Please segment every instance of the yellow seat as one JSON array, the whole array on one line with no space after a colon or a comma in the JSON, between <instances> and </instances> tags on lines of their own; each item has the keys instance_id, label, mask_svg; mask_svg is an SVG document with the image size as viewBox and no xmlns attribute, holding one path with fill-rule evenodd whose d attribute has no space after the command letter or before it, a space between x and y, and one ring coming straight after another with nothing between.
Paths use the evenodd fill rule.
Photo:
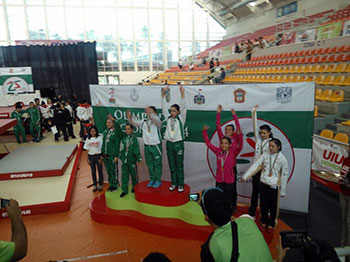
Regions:
<instances>
[{"instance_id":1,"label":"yellow seat","mask_svg":"<svg viewBox=\"0 0 350 262\"><path fill-rule=\"evenodd\" d=\"M306 70L306 65L300 65L302 66L298 66L298 68L296 72L297 73L308 73Z\"/></svg>"},{"instance_id":2,"label":"yellow seat","mask_svg":"<svg viewBox=\"0 0 350 262\"><path fill-rule=\"evenodd\" d=\"M276 82L276 75L272 75L270 78L270 82Z\"/></svg>"},{"instance_id":3,"label":"yellow seat","mask_svg":"<svg viewBox=\"0 0 350 262\"><path fill-rule=\"evenodd\" d=\"M281 66L279 69L279 73L286 73L286 66Z\"/></svg>"},{"instance_id":4,"label":"yellow seat","mask_svg":"<svg viewBox=\"0 0 350 262\"><path fill-rule=\"evenodd\" d=\"M349 143L349 138L347 134L343 133L337 133L334 137L333 139L340 142L347 144Z\"/></svg>"},{"instance_id":5,"label":"yellow seat","mask_svg":"<svg viewBox=\"0 0 350 262\"><path fill-rule=\"evenodd\" d=\"M283 72L288 74L292 73L291 70L292 70L292 66L286 66L285 68L285 72Z\"/></svg>"},{"instance_id":6,"label":"yellow seat","mask_svg":"<svg viewBox=\"0 0 350 262\"><path fill-rule=\"evenodd\" d=\"M315 105L314 110L314 116L315 118L318 117L318 107L319 106Z\"/></svg>"},{"instance_id":7,"label":"yellow seat","mask_svg":"<svg viewBox=\"0 0 350 262\"><path fill-rule=\"evenodd\" d=\"M291 66L290 72L292 73L296 73L298 71L299 67L300 66Z\"/></svg>"},{"instance_id":8,"label":"yellow seat","mask_svg":"<svg viewBox=\"0 0 350 262\"><path fill-rule=\"evenodd\" d=\"M337 66L337 64L331 64L327 67L326 72L333 73L331 72L336 72Z\"/></svg>"},{"instance_id":9,"label":"yellow seat","mask_svg":"<svg viewBox=\"0 0 350 262\"><path fill-rule=\"evenodd\" d=\"M345 63L340 63L342 64L338 64L336 67L335 72L340 72L338 73L345 72L346 72L347 66L347 64Z\"/></svg>"},{"instance_id":10,"label":"yellow seat","mask_svg":"<svg viewBox=\"0 0 350 262\"><path fill-rule=\"evenodd\" d=\"M306 65L305 71L308 73L312 72L313 65Z\"/></svg>"},{"instance_id":11,"label":"yellow seat","mask_svg":"<svg viewBox=\"0 0 350 262\"><path fill-rule=\"evenodd\" d=\"M321 96L319 100L322 101L327 101L332 97L333 91L329 89L323 91Z\"/></svg>"},{"instance_id":12,"label":"yellow seat","mask_svg":"<svg viewBox=\"0 0 350 262\"><path fill-rule=\"evenodd\" d=\"M318 88L315 90L315 98L316 100L320 100L320 99L322 95L322 89Z\"/></svg>"},{"instance_id":13,"label":"yellow seat","mask_svg":"<svg viewBox=\"0 0 350 262\"><path fill-rule=\"evenodd\" d=\"M319 67L317 72L321 73L325 73L327 71L328 67L328 65L326 64L321 64L320 67Z\"/></svg>"},{"instance_id":14,"label":"yellow seat","mask_svg":"<svg viewBox=\"0 0 350 262\"><path fill-rule=\"evenodd\" d=\"M325 79L325 75L319 75L318 77L317 75L316 82L318 84L323 84L323 83Z\"/></svg>"},{"instance_id":15,"label":"yellow seat","mask_svg":"<svg viewBox=\"0 0 350 262\"><path fill-rule=\"evenodd\" d=\"M333 135L333 131L328 129L324 129L323 131L322 129L320 136L323 137L330 139L333 139L334 133Z\"/></svg>"},{"instance_id":16,"label":"yellow seat","mask_svg":"<svg viewBox=\"0 0 350 262\"><path fill-rule=\"evenodd\" d=\"M317 73L319 72L321 66L319 65L313 65L311 68L310 72Z\"/></svg>"},{"instance_id":17,"label":"yellow seat","mask_svg":"<svg viewBox=\"0 0 350 262\"><path fill-rule=\"evenodd\" d=\"M346 77L344 73L343 75L338 75L335 80L334 79L333 85L338 85L336 86L341 85L343 85L341 84L345 81Z\"/></svg>"},{"instance_id":18,"label":"yellow seat","mask_svg":"<svg viewBox=\"0 0 350 262\"><path fill-rule=\"evenodd\" d=\"M347 76L345 80L343 81L345 82L339 83L339 85L344 86L350 86L350 76Z\"/></svg>"},{"instance_id":19,"label":"yellow seat","mask_svg":"<svg viewBox=\"0 0 350 262\"><path fill-rule=\"evenodd\" d=\"M289 82L297 82L297 80L298 76L294 75L290 75Z\"/></svg>"},{"instance_id":20,"label":"yellow seat","mask_svg":"<svg viewBox=\"0 0 350 262\"><path fill-rule=\"evenodd\" d=\"M315 82L316 80L316 76L314 75L307 75L306 79L304 80L307 82Z\"/></svg>"},{"instance_id":21,"label":"yellow seat","mask_svg":"<svg viewBox=\"0 0 350 262\"><path fill-rule=\"evenodd\" d=\"M341 125L348 126L350 127L350 120L343 122L341 122Z\"/></svg>"},{"instance_id":22,"label":"yellow seat","mask_svg":"<svg viewBox=\"0 0 350 262\"><path fill-rule=\"evenodd\" d=\"M270 82L271 76L269 75L265 75L263 83L264 82Z\"/></svg>"},{"instance_id":23,"label":"yellow seat","mask_svg":"<svg viewBox=\"0 0 350 262\"><path fill-rule=\"evenodd\" d=\"M328 75L323 82L324 85L334 85L335 77L334 75Z\"/></svg>"},{"instance_id":24,"label":"yellow seat","mask_svg":"<svg viewBox=\"0 0 350 262\"><path fill-rule=\"evenodd\" d=\"M344 91L340 90L337 90L333 92L332 97L328 100L331 102L343 102L344 100Z\"/></svg>"},{"instance_id":25,"label":"yellow seat","mask_svg":"<svg viewBox=\"0 0 350 262\"><path fill-rule=\"evenodd\" d=\"M345 72L349 72L350 74L350 63L348 64L347 65L347 66L345 70Z\"/></svg>"},{"instance_id":26,"label":"yellow seat","mask_svg":"<svg viewBox=\"0 0 350 262\"><path fill-rule=\"evenodd\" d=\"M281 75L276 75L275 82L280 83L281 81Z\"/></svg>"},{"instance_id":27,"label":"yellow seat","mask_svg":"<svg viewBox=\"0 0 350 262\"><path fill-rule=\"evenodd\" d=\"M255 79L255 82L261 82L261 75L257 75Z\"/></svg>"}]
</instances>

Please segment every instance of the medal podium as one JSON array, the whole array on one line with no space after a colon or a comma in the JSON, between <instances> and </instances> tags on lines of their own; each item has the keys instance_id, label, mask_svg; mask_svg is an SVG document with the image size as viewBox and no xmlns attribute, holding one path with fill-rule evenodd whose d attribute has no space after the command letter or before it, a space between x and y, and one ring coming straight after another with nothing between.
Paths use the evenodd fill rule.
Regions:
<instances>
[{"instance_id":1,"label":"medal podium","mask_svg":"<svg viewBox=\"0 0 350 262\"><path fill-rule=\"evenodd\" d=\"M135 185L135 193L131 193L131 185L129 188L129 192L124 198L120 198L121 191L120 187L116 192L107 192L94 199L90 204L90 215L96 222L113 225L123 225L132 227L145 232L170 237L184 239L191 239L204 241L212 231L212 227L204 220L204 216L200 206L197 202L189 201L190 186L185 185L184 192L171 191L167 190L171 183L167 181L162 181L162 186L159 188L147 188L148 180Z\"/></svg>"}]
</instances>

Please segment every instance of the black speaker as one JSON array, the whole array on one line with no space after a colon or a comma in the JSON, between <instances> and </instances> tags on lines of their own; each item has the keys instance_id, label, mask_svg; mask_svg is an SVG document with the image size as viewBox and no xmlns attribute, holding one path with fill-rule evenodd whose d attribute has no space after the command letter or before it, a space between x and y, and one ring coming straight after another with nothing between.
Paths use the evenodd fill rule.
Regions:
<instances>
[{"instance_id":1,"label":"black speaker","mask_svg":"<svg viewBox=\"0 0 350 262\"><path fill-rule=\"evenodd\" d=\"M41 97L47 98L51 98L56 96L55 89L51 88L45 88L40 90L41 94Z\"/></svg>"}]
</instances>

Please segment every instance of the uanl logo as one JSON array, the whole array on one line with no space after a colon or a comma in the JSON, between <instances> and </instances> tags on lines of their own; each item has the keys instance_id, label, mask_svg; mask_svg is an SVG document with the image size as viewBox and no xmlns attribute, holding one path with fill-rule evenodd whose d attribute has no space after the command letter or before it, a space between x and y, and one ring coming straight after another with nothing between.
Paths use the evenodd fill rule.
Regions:
<instances>
[{"instance_id":1,"label":"uanl logo","mask_svg":"<svg viewBox=\"0 0 350 262\"><path fill-rule=\"evenodd\" d=\"M33 177L33 173L24 173L20 174L11 174L10 177L11 179L22 178L26 178Z\"/></svg>"},{"instance_id":2,"label":"uanl logo","mask_svg":"<svg viewBox=\"0 0 350 262\"><path fill-rule=\"evenodd\" d=\"M27 82L22 78L15 76L14 77L10 77L5 80L3 86L3 90L5 94L14 94L27 92L29 91L29 87Z\"/></svg>"},{"instance_id":3,"label":"uanl logo","mask_svg":"<svg viewBox=\"0 0 350 262\"><path fill-rule=\"evenodd\" d=\"M27 209L29 210L22 210L21 213L23 215L30 215L31 214L31 210ZM2 217L5 217L3 218L8 217L8 213L7 212L3 212L5 213L2 213Z\"/></svg>"},{"instance_id":4,"label":"uanl logo","mask_svg":"<svg viewBox=\"0 0 350 262\"><path fill-rule=\"evenodd\" d=\"M139 99L139 95L135 87L132 91L132 93L130 95L130 99L135 102Z\"/></svg>"},{"instance_id":5,"label":"uanl logo","mask_svg":"<svg viewBox=\"0 0 350 262\"><path fill-rule=\"evenodd\" d=\"M113 87L111 89L110 87L109 96L110 94L109 103L115 104L116 102L115 95L115 91Z\"/></svg>"},{"instance_id":6,"label":"uanl logo","mask_svg":"<svg viewBox=\"0 0 350 262\"><path fill-rule=\"evenodd\" d=\"M245 101L246 91L240 88L238 89L233 92L234 96L234 99L235 103L244 103Z\"/></svg>"},{"instance_id":7,"label":"uanl logo","mask_svg":"<svg viewBox=\"0 0 350 262\"><path fill-rule=\"evenodd\" d=\"M205 97L201 92L204 90L200 88L198 90L198 95L197 93L194 97L194 103L199 105L204 104L205 104Z\"/></svg>"},{"instance_id":8,"label":"uanl logo","mask_svg":"<svg viewBox=\"0 0 350 262\"><path fill-rule=\"evenodd\" d=\"M237 168L238 172L237 177L238 183L237 189L238 195L248 200L251 196L251 188L252 183L248 182L242 184L241 179L243 175L248 169L253 162L253 160L255 149L255 141L252 124L252 121L250 117L244 117L239 119L240 124L243 131L243 147L241 152L237 158ZM290 174L288 179L289 181L294 172L295 160L295 156L293 147L285 133L280 129L276 126L269 122L258 118L258 126L265 124L269 125L271 127L273 135L277 138L281 140L283 149L282 153L286 158L288 162L289 170ZM209 168L215 179L216 162L216 158L215 154L208 150L207 157ZM215 132L211 138L211 142L215 145L219 147L219 142L217 132ZM235 126L234 120L231 120L222 125L223 133L226 125L232 124Z\"/></svg>"},{"instance_id":9,"label":"uanl logo","mask_svg":"<svg viewBox=\"0 0 350 262\"><path fill-rule=\"evenodd\" d=\"M290 87L278 87L276 90L276 99L277 103L287 103L292 102L293 92L292 88Z\"/></svg>"},{"instance_id":10,"label":"uanl logo","mask_svg":"<svg viewBox=\"0 0 350 262\"><path fill-rule=\"evenodd\" d=\"M330 168L333 170L339 171L345 158L345 156L343 156L338 153L333 152L329 150L325 149L323 153L323 156L321 161L321 165L326 168L328 169Z\"/></svg>"}]
</instances>

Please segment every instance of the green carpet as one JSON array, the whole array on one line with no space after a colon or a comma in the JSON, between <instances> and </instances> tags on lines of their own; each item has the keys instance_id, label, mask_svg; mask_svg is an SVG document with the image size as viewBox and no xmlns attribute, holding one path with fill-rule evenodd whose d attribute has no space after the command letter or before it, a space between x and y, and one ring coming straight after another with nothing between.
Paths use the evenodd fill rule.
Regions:
<instances>
[{"instance_id":1,"label":"green carpet","mask_svg":"<svg viewBox=\"0 0 350 262\"><path fill-rule=\"evenodd\" d=\"M160 218L172 218L181 220L186 223L198 226L208 226L209 224L204 220L204 216L202 210L200 206L197 202L191 201L183 205L174 207L167 207L141 203L135 200L135 194L131 192L131 185L128 194L124 198L120 198L121 191L120 187L116 192L105 192L106 201L106 205L111 209L118 210L128 210L135 211L148 216Z\"/></svg>"}]
</instances>

